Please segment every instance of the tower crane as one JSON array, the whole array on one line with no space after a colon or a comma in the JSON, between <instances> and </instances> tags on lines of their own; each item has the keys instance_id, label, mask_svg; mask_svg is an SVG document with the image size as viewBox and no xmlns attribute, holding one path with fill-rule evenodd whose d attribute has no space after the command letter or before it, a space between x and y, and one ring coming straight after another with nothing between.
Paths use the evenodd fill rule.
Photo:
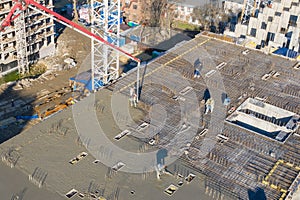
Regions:
<instances>
[{"instance_id":1,"label":"tower crane","mask_svg":"<svg viewBox=\"0 0 300 200\"><path fill-rule=\"evenodd\" d=\"M102 37L86 29L72 21L62 16L33 0L12 0L14 4L8 15L5 18L0 24L0 31L4 31L7 28L22 15L23 11L27 9L28 7L39 12L68 27L88 37L94 41L96 41L103 45L107 48L110 48L118 53L122 54L138 63L137 81L137 85L136 89L138 95L139 91L139 69L141 61L137 58L111 43L107 41ZM94 90L94 83L95 85L94 74L95 70L92 65L91 75L92 79L92 86ZM19 19L24 21L24 18ZM21 27L16 27L19 28Z\"/></svg>"}]
</instances>

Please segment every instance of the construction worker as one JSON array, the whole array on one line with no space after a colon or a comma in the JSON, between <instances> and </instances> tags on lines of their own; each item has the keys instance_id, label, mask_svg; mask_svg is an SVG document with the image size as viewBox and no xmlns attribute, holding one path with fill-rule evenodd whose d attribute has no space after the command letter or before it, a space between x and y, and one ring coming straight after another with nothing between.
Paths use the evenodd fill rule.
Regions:
<instances>
[{"instance_id":1,"label":"construction worker","mask_svg":"<svg viewBox=\"0 0 300 200\"><path fill-rule=\"evenodd\" d=\"M135 90L132 86L132 88L130 88L130 98L129 99L131 106L135 106L136 108L137 100L137 96L135 92Z\"/></svg>"},{"instance_id":2,"label":"construction worker","mask_svg":"<svg viewBox=\"0 0 300 200\"><path fill-rule=\"evenodd\" d=\"M194 78L200 78L200 73L199 69L195 68L194 73Z\"/></svg>"},{"instance_id":3,"label":"construction worker","mask_svg":"<svg viewBox=\"0 0 300 200\"><path fill-rule=\"evenodd\" d=\"M214 107L214 102L213 98L210 98L206 101L205 106L206 104L206 109L205 114L208 114L209 110L212 114Z\"/></svg>"},{"instance_id":4,"label":"construction worker","mask_svg":"<svg viewBox=\"0 0 300 200\"><path fill-rule=\"evenodd\" d=\"M137 105L137 96L134 92L133 98L133 102L135 108Z\"/></svg>"},{"instance_id":5,"label":"construction worker","mask_svg":"<svg viewBox=\"0 0 300 200\"><path fill-rule=\"evenodd\" d=\"M226 97L223 102L223 105L228 106L229 105L231 100L230 99L229 97Z\"/></svg>"},{"instance_id":6,"label":"construction worker","mask_svg":"<svg viewBox=\"0 0 300 200\"><path fill-rule=\"evenodd\" d=\"M132 86L130 89L130 97L133 97L133 95L135 92L134 88Z\"/></svg>"},{"instance_id":7,"label":"construction worker","mask_svg":"<svg viewBox=\"0 0 300 200\"><path fill-rule=\"evenodd\" d=\"M202 63L198 60L200 59L197 59L194 64L194 78L200 78L200 72L202 68Z\"/></svg>"}]
</instances>

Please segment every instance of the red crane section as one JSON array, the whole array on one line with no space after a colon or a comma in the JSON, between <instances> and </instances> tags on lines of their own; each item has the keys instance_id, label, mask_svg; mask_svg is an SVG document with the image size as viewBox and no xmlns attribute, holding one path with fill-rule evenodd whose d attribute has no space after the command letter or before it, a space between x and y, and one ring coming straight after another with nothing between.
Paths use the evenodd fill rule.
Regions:
<instances>
[{"instance_id":1,"label":"red crane section","mask_svg":"<svg viewBox=\"0 0 300 200\"><path fill-rule=\"evenodd\" d=\"M0 31L2 31L7 27L11 25L11 22L19 16L19 12L23 10L27 9L28 6L31 5L41 10L55 18L55 20L59 22L63 22L69 25L78 31L82 32L88 36L116 50L132 59L139 63L140 59L137 58L126 52L120 48L112 44L105 40L101 37L95 34L84 28L72 21L62 16L42 5L38 3L33 0L12 0L16 3L15 4L12 9L9 13L8 15L1 24L0 27Z\"/></svg>"},{"instance_id":2,"label":"red crane section","mask_svg":"<svg viewBox=\"0 0 300 200\"><path fill-rule=\"evenodd\" d=\"M10 26L12 21L13 21L19 16L19 12L26 9L28 7L24 7L20 1L16 1L16 2L12 8L8 15L2 22L0 25L0 31L2 31L6 28Z\"/></svg>"}]
</instances>

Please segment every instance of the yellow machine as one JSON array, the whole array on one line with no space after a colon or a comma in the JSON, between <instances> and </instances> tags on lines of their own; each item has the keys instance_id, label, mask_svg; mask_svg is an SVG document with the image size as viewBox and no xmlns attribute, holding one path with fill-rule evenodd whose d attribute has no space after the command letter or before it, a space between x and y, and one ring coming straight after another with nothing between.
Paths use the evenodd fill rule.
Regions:
<instances>
[{"instance_id":1,"label":"yellow machine","mask_svg":"<svg viewBox=\"0 0 300 200\"><path fill-rule=\"evenodd\" d=\"M44 119L49 116L66 108L69 106L74 104L74 102L73 97L69 97L68 99L60 103L55 103L58 101L53 101L47 102L47 101L44 103L39 105L34 108L36 112L40 119Z\"/></svg>"}]
</instances>

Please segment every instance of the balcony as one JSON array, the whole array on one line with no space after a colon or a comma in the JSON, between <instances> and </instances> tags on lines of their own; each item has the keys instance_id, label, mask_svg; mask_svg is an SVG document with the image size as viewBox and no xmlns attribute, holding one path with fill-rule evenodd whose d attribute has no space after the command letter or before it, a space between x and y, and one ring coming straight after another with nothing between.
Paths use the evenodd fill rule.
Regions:
<instances>
[{"instance_id":1,"label":"balcony","mask_svg":"<svg viewBox=\"0 0 300 200\"><path fill-rule=\"evenodd\" d=\"M0 10L0 15L4 15L10 12L10 8L8 9L3 8L1 9Z\"/></svg>"},{"instance_id":2,"label":"balcony","mask_svg":"<svg viewBox=\"0 0 300 200\"><path fill-rule=\"evenodd\" d=\"M1 44L5 44L10 43L14 41L15 41L15 37L10 38L6 37L2 37Z\"/></svg>"},{"instance_id":3,"label":"balcony","mask_svg":"<svg viewBox=\"0 0 300 200\"><path fill-rule=\"evenodd\" d=\"M2 54L14 52L16 51L16 48L14 47L4 47L3 51L1 52Z\"/></svg>"}]
</instances>

